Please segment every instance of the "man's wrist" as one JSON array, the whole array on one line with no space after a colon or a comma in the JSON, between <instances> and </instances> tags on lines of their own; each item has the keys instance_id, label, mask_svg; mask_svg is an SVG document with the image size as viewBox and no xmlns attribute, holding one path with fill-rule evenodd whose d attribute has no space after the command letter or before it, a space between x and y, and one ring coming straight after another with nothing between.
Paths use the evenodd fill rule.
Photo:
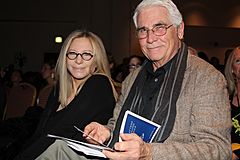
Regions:
<instances>
[{"instance_id":1,"label":"man's wrist","mask_svg":"<svg viewBox=\"0 0 240 160\"><path fill-rule=\"evenodd\" d=\"M144 154L140 157L143 157L140 159L147 160L152 160L152 145L149 143L145 143L144 141L144 145L142 149L144 149L140 152Z\"/></svg>"}]
</instances>

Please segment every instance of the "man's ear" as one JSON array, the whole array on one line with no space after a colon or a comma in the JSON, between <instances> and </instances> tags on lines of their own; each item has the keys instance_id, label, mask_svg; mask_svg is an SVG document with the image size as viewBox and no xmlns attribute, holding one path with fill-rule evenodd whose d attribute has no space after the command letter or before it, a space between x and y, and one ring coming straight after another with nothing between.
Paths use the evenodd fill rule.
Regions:
<instances>
[{"instance_id":1,"label":"man's ear","mask_svg":"<svg viewBox=\"0 0 240 160\"><path fill-rule=\"evenodd\" d=\"M184 22L182 21L178 27L177 30L178 37L179 39L183 39L184 35Z\"/></svg>"}]
</instances>

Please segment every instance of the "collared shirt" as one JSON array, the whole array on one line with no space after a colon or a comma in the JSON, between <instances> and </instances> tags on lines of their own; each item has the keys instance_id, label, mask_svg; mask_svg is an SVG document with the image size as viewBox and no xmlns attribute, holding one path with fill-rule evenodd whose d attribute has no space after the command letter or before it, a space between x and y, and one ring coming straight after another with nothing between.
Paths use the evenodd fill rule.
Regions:
<instances>
[{"instance_id":1,"label":"collared shirt","mask_svg":"<svg viewBox=\"0 0 240 160\"><path fill-rule=\"evenodd\" d=\"M163 66L159 68L154 72L152 62L148 61L145 67L147 73L146 80L145 80L142 92L142 95L143 99L142 106L139 114L148 119L150 119L155 111L155 105L159 91L163 82L165 74L170 68L172 61L176 56Z\"/></svg>"}]
</instances>

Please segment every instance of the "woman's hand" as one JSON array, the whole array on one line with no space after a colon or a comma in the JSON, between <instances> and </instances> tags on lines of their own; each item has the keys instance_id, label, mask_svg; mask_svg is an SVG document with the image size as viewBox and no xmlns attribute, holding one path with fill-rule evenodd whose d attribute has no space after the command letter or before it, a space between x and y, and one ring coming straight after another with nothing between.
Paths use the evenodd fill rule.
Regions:
<instances>
[{"instance_id":1,"label":"woman's hand","mask_svg":"<svg viewBox=\"0 0 240 160\"><path fill-rule=\"evenodd\" d=\"M97 141L101 143L103 143L108 140L109 140L110 136L110 130L104 126L96 122L92 122L85 127L83 137L85 137L87 141L91 143L96 144L96 142L87 136L89 136L93 138Z\"/></svg>"}]
</instances>

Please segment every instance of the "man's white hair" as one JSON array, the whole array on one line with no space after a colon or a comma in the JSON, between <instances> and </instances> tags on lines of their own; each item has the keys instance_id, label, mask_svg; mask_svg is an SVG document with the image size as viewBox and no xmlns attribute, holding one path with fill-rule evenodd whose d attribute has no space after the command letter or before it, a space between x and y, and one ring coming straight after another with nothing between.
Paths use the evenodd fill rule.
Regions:
<instances>
[{"instance_id":1,"label":"man's white hair","mask_svg":"<svg viewBox=\"0 0 240 160\"><path fill-rule=\"evenodd\" d=\"M142 9L146 7L156 6L160 6L164 7L168 10L169 14L170 21L176 26L179 26L182 21L182 16L176 5L170 0L143 0L136 8L133 16L133 20L136 28L137 26L138 28L137 23L137 17L138 15L141 10Z\"/></svg>"}]
</instances>

